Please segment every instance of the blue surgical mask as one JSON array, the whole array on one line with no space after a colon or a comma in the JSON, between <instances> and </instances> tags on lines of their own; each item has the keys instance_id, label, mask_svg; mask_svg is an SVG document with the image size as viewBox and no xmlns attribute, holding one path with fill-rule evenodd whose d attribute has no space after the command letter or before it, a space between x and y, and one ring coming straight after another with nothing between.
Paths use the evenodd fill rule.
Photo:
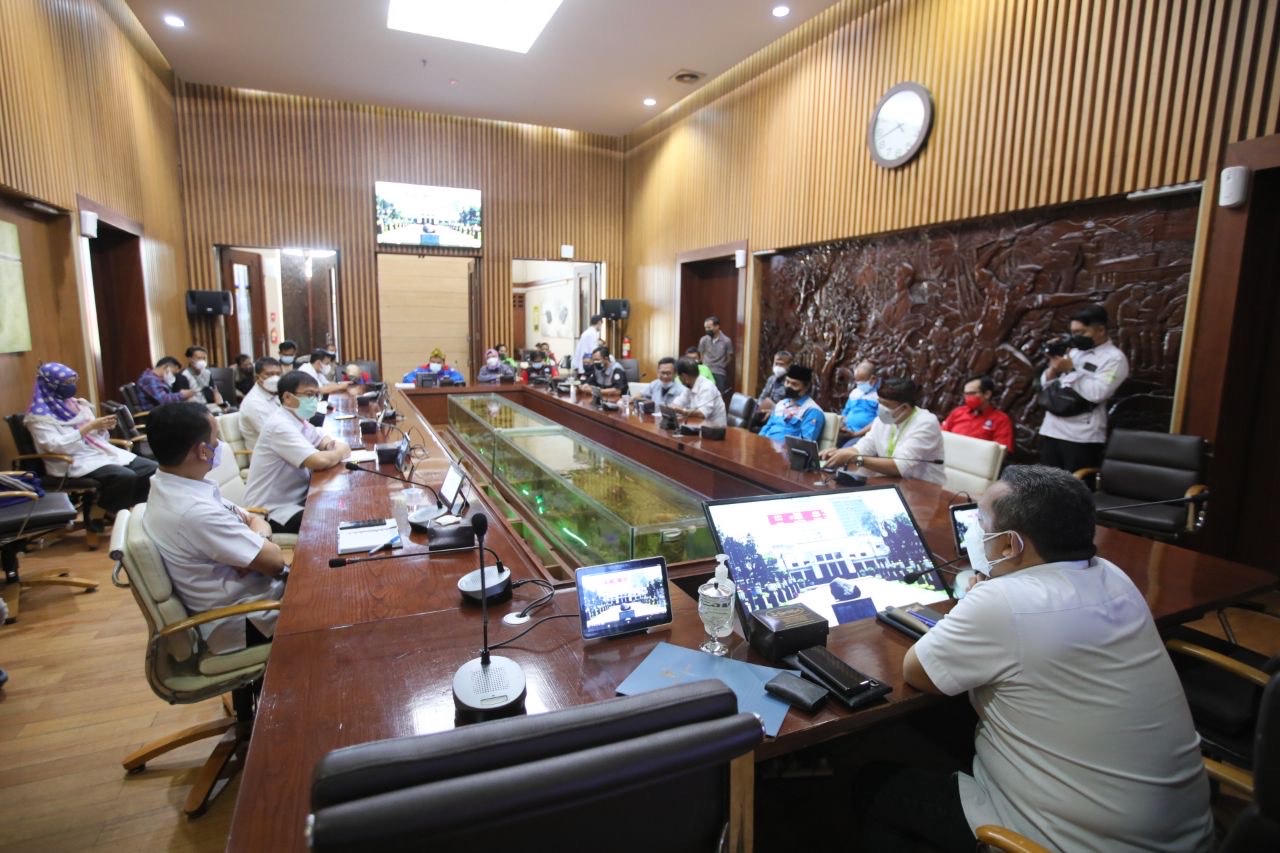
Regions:
<instances>
[{"instance_id":1,"label":"blue surgical mask","mask_svg":"<svg viewBox=\"0 0 1280 853\"><path fill-rule=\"evenodd\" d=\"M212 459L210 461L210 466L211 470L215 470L220 467L222 459L223 444L220 442L215 445L212 445L213 453ZM205 447L210 447L211 445L206 444Z\"/></svg>"},{"instance_id":2,"label":"blue surgical mask","mask_svg":"<svg viewBox=\"0 0 1280 853\"><path fill-rule=\"evenodd\" d=\"M289 355L290 356L281 355L279 358L282 364L287 365L293 364L295 360L295 356Z\"/></svg>"},{"instance_id":3,"label":"blue surgical mask","mask_svg":"<svg viewBox=\"0 0 1280 853\"><path fill-rule=\"evenodd\" d=\"M64 399L68 399L75 396L78 386L74 383L64 383L55 387L54 391L57 396Z\"/></svg>"},{"instance_id":4,"label":"blue surgical mask","mask_svg":"<svg viewBox=\"0 0 1280 853\"><path fill-rule=\"evenodd\" d=\"M319 399L316 397L299 397L299 404L295 412L297 417L303 420L310 420L317 412Z\"/></svg>"},{"instance_id":5,"label":"blue surgical mask","mask_svg":"<svg viewBox=\"0 0 1280 853\"><path fill-rule=\"evenodd\" d=\"M870 393L872 389L872 382L858 382L856 385L857 389L864 395Z\"/></svg>"},{"instance_id":6,"label":"blue surgical mask","mask_svg":"<svg viewBox=\"0 0 1280 853\"><path fill-rule=\"evenodd\" d=\"M670 390L673 387L674 383L670 381L660 381L660 385L664 391Z\"/></svg>"}]
</instances>

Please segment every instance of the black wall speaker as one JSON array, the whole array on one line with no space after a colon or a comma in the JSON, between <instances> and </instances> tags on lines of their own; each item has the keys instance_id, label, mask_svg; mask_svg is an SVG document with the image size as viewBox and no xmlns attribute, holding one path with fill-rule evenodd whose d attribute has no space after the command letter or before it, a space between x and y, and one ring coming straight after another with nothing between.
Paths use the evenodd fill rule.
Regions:
<instances>
[{"instance_id":1,"label":"black wall speaker","mask_svg":"<svg viewBox=\"0 0 1280 853\"><path fill-rule=\"evenodd\" d=\"M189 290L186 297L187 311L189 315L232 315L232 295L229 291Z\"/></svg>"},{"instance_id":2,"label":"black wall speaker","mask_svg":"<svg viewBox=\"0 0 1280 853\"><path fill-rule=\"evenodd\" d=\"M629 317L630 309L630 304L628 299L606 299L601 301L600 306L600 314L605 318L611 320L624 320Z\"/></svg>"}]
</instances>

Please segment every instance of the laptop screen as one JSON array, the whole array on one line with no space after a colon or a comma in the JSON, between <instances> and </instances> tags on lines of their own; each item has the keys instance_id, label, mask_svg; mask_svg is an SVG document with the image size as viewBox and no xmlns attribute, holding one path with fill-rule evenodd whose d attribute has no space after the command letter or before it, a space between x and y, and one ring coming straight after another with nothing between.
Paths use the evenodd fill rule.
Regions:
<instances>
[{"instance_id":1,"label":"laptop screen","mask_svg":"<svg viewBox=\"0 0 1280 853\"><path fill-rule=\"evenodd\" d=\"M721 552L726 554L743 614L796 602L804 604L834 625L871 617L887 607L942 601L949 597L933 573L909 584L901 580L905 574L934 566L912 514L895 484L840 491L811 492L706 502L705 511Z\"/></svg>"},{"instance_id":2,"label":"laptop screen","mask_svg":"<svg viewBox=\"0 0 1280 853\"><path fill-rule=\"evenodd\" d=\"M576 584L582 636L586 639L613 636L640 631L672 621L672 607L668 589L666 561L660 556L580 568L576 572Z\"/></svg>"}]
</instances>

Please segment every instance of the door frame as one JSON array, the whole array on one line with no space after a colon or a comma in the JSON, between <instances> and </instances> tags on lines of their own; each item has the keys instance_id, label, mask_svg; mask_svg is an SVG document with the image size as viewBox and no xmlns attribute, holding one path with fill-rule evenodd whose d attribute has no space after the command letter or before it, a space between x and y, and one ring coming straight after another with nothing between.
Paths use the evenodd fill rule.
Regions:
<instances>
[{"instance_id":1,"label":"door frame","mask_svg":"<svg viewBox=\"0 0 1280 853\"><path fill-rule=\"evenodd\" d=\"M239 339L238 321L228 321L223 317L223 338L227 351L223 354L223 363L232 367L232 359L241 352L245 352L255 360L260 356L270 355L266 304L265 281L262 256L239 247L219 246L220 279L223 291L232 294L233 313L236 305L234 282L234 265L239 264L250 267L250 295L253 330L264 348L260 354L256 351L256 343L252 340L247 350Z\"/></svg>"},{"instance_id":2,"label":"door frame","mask_svg":"<svg viewBox=\"0 0 1280 853\"><path fill-rule=\"evenodd\" d=\"M748 291L750 262L737 267L737 301L735 321L739 335L734 341L735 350L734 367L734 384L744 390L756 387L756 376L754 352L758 345L748 323L751 318L747 307L752 303ZM677 253L674 274L673 303L671 339L676 342L676 348L680 350L679 333L681 319L683 266L688 263L728 258L732 261L740 250L749 261L748 244L746 240L733 242Z\"/></svg>"},{"instance_id":3,"label":"door frame","mask_svg":"<svg viewBox=\"0 0 1280 853\"><path fill-rule=\"evenodd\" d=\"M97 302L89 244L90 238L80 232L79 219L77 215L72 217L73 232L77 238L75 254L79 271L76 279L80 284L81 322L85 345L85 362L90 373L91 386L88 397L96 402L111 397L111 391L105 387L105 375L103 367L101 337L98 326ZM149 308L154 304L146 273L145 259L142 255L142 246L146 236L142 224L109 207L77 193L76 198L77 211L94 213L101 222L137 238L144 302L147 308L141 320L146 333L150 358L147 367L155 363L158 350L154 337Z\"/></svg>"}]
</instances>

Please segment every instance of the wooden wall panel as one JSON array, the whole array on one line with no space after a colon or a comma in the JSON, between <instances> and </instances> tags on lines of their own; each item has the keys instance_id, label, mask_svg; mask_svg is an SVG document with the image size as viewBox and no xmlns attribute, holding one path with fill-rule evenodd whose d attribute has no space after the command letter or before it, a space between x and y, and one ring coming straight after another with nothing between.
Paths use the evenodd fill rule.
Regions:
<instances>
[{"instance_id":1,"label":"wooden wall panel","mask_svg":"<svg viewBox=\"0 0 1280 853\"><path fill-rule=\"evenodd\" d=\"M3 0L0 42L0 186L69 210L76 210L78 194L143 226L143 265L151 313L152 355L183 349L190 338L182 299L186 286L186 265L182 245L182 208L178 181L177 124L167 65L122 0ZM70 239L72 224L68 218L56 221ZM45 353L45 357L71 358L65 353ZM69 267L63 270L75 283L74 271ZM10 378L0 370L0 383Z\"/></svg>"},{"instance_id":2,"label":"wooden wall panel","mask_svg":"<svg viewBox=\"0 0 1280 853\"><path fill-rule=\"evenodd\" d=\"M633 302L631 329L641 359L654 358L675 348L675 256L682 251L744 239L754 251L869 235L1118 194L1138 189L1204 178L1218 166L1224 144L1280 131L1280 4L1266 0L1022 0L845 0L762 50L626 138L626 294ZM891 172L872 164L865 146L866 125L877 100L890 86L909 78L930 88L936 105L935 126L924 152L912 163Z\"/></svg>"},{"instance_id":3,"label":"wooden wall panel","mask_svg":"<svg viewBox=\"0 0 1280 853\"><path fill-rule=\"evenodd\" d=\"M606 262L613 281L621 270L623 174L622 139L559 129L447 116L293 96L251 92L179 82L178 101L190 276L195 289L218 287L210 248L214 245L331 247L339 252L341 345L346 357L378 359L380 346L373 197L375 180L480 188L483 194L484 244L482 251L482 341L511 340L511 259L558 257L560 244L573 242L579 259Z\"/></svg>"}]
</instances>

